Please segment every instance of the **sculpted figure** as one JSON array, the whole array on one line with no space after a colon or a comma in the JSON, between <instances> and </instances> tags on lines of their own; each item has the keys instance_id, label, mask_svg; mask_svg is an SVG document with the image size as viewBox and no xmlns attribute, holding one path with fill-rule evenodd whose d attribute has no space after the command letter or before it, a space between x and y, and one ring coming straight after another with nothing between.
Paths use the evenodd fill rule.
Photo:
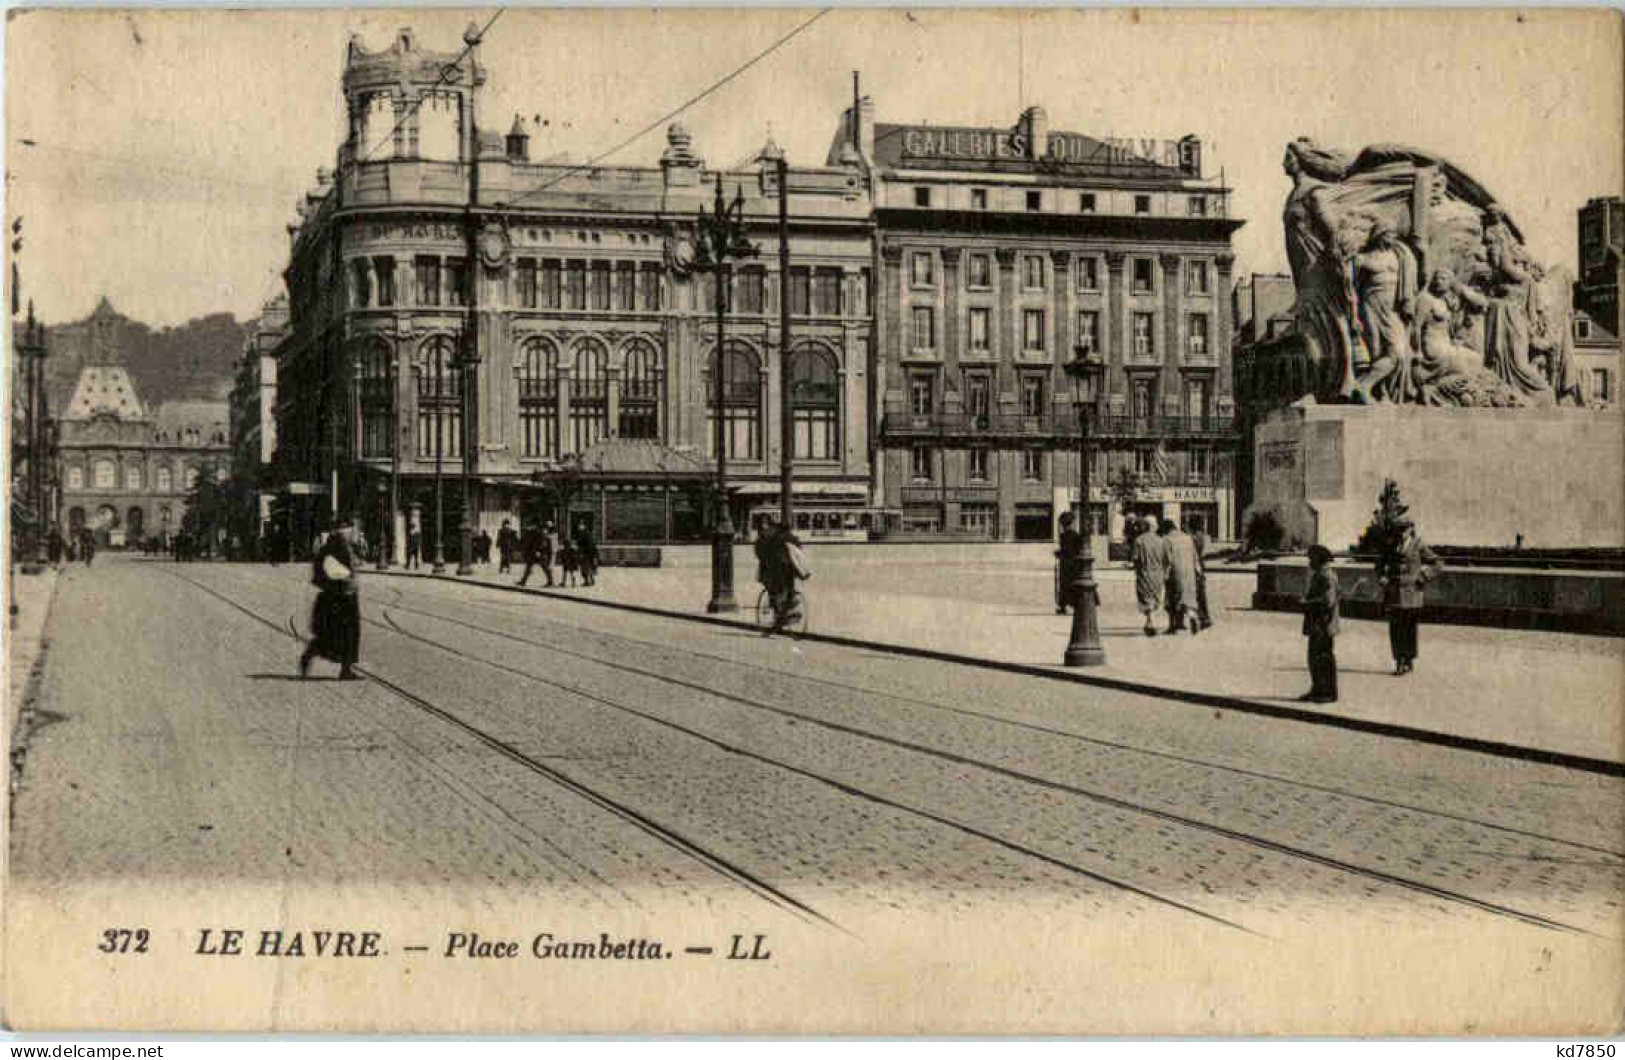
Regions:
<instances>
[{"instance_id":1,"label":"sculpted figure","mask_svg":"<svg viewBox=\"0 0 1625 1060\"><path fill-rule=\"evenodd\" d=\"M1411 369L1417 400L1432 405L1512 406L1524 403L1521 396L1509 388L1494 374L1485 369L1481 352L1455 342L1453 327L1461 301L1482 298L1469 288L1459 285L1449 271L1443 268L1432 271L1427 288L1417 297L1415 323L1419 341L1419 352Z\"/></svg>"},{"instance_id":2,"label":"sculpted figure","mask_svg":"<svg viewBox=\"0 0 1625 1060\"><path fill-rule=\"evenodd\" d=\"M1347 277L1336 243L1336 221L1325 199L1324 190L1342 179L1347 163L1338 153L1322 149L1306 138L1288 144L1282 167L1294 184L1283 207L1283 223L1287 256L1297 292L1296 323L1310 361L1321 375L1314 390L1319 394L1328 390L1346 398L1354 392L1353 339L1350 326L1352 307Z\"/></svg>"},{"instance_id":3,"label":"sculpted figure","mask_svg":"<svg viewBox=\"0 0 1625 1060\"><path fill-rule=\"evenodd\" d=\"M1353 259L1360 338L1368 363L1358 380L1359 397L1403 401L1408 394L1411 346L1409 321L1415 314L1416 264L1411 251L1398 241L1394 227L1388 220L1376 220L1366 245Z\"/></svg>"},{"instance_id":4,"label":"sculpted figure","mask_svg":"<svg viewBox=\"0 0 1625 1060\"><path fill-rule=\"evenodd\" d=\"M1533 279L1527 254L1512 233L1500 208L1492 204L1486 211L1484 242L1492 287L1492 296L1487 314L1485 344L1486 365L1511 387L1529 397L1534 404L1550 404L1553 400L1552 390L1530 360L1530 299Z\"/></svg>"}]
</instances>

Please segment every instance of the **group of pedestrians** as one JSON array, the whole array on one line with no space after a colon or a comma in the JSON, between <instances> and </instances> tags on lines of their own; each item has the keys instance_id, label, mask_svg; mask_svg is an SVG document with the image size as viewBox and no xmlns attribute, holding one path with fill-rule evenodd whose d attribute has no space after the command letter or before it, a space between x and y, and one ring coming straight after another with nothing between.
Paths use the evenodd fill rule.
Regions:
<instances>
[{"instance_id":1,"label":"group of pedestrians","mask_svg":"<svg viewBox=\"0 0 1625 1060\"><path fill-rule=\"evenodd\" d=\"M528 528L522 536L513 531L509 521L504 520L497 538L501 561L498 573L510 570L515 553L524 562L525 567L518 584L525 587L534 569L539 567L546 579L545 587L555 587L553 568L556 563L560 569L560 587L575 587L578 575L583 586L595 586L599 562L597 541L583 524L572 537L561 536L550 521Z\"/></svg>"},{"instance_id":2,"label":"group of pedestrians","mask_svg":"<svg viewBox=\"0 0 1625 1060\"><path fill-rule=\"evenodd\" d=\"M1153 528L1148 520L1135 519L1130 527L1137 606L1144 619L1145 636L1158 635L1154 615L1164 609L1167 615L1166 635L1188 630L1193 636L1213 625L1207 599L1204 555L1208 541L1205 533L1197 526L1188 534L1172 520L1163 517Z\"/></svg>"}]
</instances>

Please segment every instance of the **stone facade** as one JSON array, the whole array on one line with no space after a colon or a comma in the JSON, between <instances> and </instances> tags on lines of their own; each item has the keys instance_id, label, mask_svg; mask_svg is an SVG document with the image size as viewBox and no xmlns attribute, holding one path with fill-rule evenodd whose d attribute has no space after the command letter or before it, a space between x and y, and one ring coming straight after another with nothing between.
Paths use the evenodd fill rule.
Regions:
<instances>
[{"instance_id":1,"label":"stone facade","mask_svg":"<svg viewBox=\"0 0 1625 1060\"><path fill-rule=\"evenodd\" d=\"M1078 357L1087 365L1081 400L1092 416L1091 512L1096 533L1122 539L1123 517L1107 490L1108 479L1131 472L1143 483L1136 506L1144 513L1197 522L1220 539L1235 535L1230 340L1231 235L1243 222L1229 216L1229 190L1201 176L1199 140L1128 144L1051 130L1043 107L1029 108L1011 130L875 124L872 103L863 99L844 118L829 159L859 156L874 180L879 267L876 394L882 413L877 489L905 532L1002 540L1052 538L1059 513L1077 505L1079 404L1064 366Z\"/></svg>"},{"instance_id":2,"label":"stone facade","mask_svg":"<svg viewBox=\"0 0 1625 1060\"><path fill-rule=\"evenodd\" d=\"M134 547L147 538L164 538L180 529L189 490L198 475L229 476L228 411L224 403L196 401L168 402L149 409L139 396L127 371L114 362L83 368L72 398L59 423L60 530L71 537L82 527L91 527L101 547Z\"/></svg>"},{"instance_id":3,"label":"stone facade","mask_svg":"<svg viewBox=\"0 0 1625 1060\"><path fill-rule=\"evenodd\" d=\"M432 537L436 468L440 467L448 535L461 519L461 473L470 474L471 522L494 532L504 518L519 521L522 501L560 461L606 439L643 439L713 461L712 376L716 347L713 275L694 269L694 220L721 180L729 200L740 194L749 237L761 253L734 271L727 331L729 478L739 524L775 502L779 467L781 347L778 325L777 181L769 165L722 173L707 167L681 126L671 127L659 166L580 166L530 162L528 135L518 118L506 137L476 128L481 69L474 57L445 79L458 55L426 52L404 31L391 48L373 53L352 41L344 79L352 133L290 227L290 333L277 349L277 466L294 540L306 540L335 510L356 513L370 539L392 526L397 547L415 508ZM869 485L870 202L856 166L791 169L789 179L792 328L790 359L798 442L796 490L802 502L862 509ZM457 163L477 154L475 172Z\"/></svg>"},{"instance_id":4,"label":"stone facade","mask_svg":"<svg viewBox=\"0 0 1625 1060\"><path fill-rule=\"evenodd\" d=\"M232 481L240 488L242 509L233 520L233 532L245 543L262 542L268 532L275 497L273 463L276 446L276 348L288 331L288 309L286 295L279 295L264 305L260 318L254 322L239 361L229 401Z\"/></svg>"}]
</instances>

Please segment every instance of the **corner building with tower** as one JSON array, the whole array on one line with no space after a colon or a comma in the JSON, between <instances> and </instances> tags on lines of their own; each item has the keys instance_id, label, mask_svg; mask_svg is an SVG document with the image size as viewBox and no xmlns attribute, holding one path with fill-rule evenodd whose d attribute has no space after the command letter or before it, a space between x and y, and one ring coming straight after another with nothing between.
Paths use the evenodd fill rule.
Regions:
<instances>
[{"instance_id":1,"label":"corner building with tower","mask_svg":"<svg viewBox=\"0 0 1625 1060\"><path fill-rule=\"evenodd\" d=\"M741 528L777 505L781 431L777 176L771 161L722 173L707 167L681 125L670 126L658 166L592 166L531 160L527 126L516 117L506 134L481 128L477 99L485 77L476 46L467 53L424 51L407 29L386 49L371 51L352 39L343 76L350 126L334 172L322 171L290 227L290 329L277 354L278 513L294 541L308 543L334 513L354 514L370 541L390 536L398 559L409 526L433 549L436 465L449 554L464 511L465 475L471 525L491 531L567 506L572 529L585 524L604 542L701 540L710 527L706 493L714 479L715 276L695 268L695 221L721 181L726 199L742 198L748 237L760 252L730 269L723 410L732 519ZM867 523L869 491L872 212L861 168L853 162L788 171L792 340L788 351L798 508L817 509L826 526Z\"/></svg>"},{"instance_id":2,"label":"corner building with tower","mask_svg":"<svg viewBox=\"0 0 1625 1060\"><path fill-rule=\"evenodd\" d=\"M1201 141L1106 140L1050 129L1043 107L1029 107L1012 128L969 128L876 124L871 102L855 103L858 147L873 179L878 262L878 493L897 514L900 534L1007 540L1050 540L1061 512L1078 506L1079 405L1089 411L1093 532L1121 541L1125 521L1109 484L1127 474L1137 476L1134 511L1198 523L1219 539L1235 535L1233 401L1230 382L1231 235L1243 222L1230 217L1228 188L1203 175ZM855 114L848 110L836 143L850 138ZM1076 383L1064 367L1079 358Z\"/></svg>"}]
</instances>

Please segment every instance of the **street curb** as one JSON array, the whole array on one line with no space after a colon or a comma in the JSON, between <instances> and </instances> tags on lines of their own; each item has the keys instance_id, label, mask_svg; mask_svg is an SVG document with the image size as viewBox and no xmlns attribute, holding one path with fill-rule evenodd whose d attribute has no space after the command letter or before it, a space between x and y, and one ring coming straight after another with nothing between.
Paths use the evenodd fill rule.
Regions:
<instances>
[{"instance_id":1,"label":"street curb","mask_svg":"<svg viewBox=\"0 0 1625 1060\"><path fill-rule=\"evenodd\" d=\"M834 634L809 632L795 635L800 639L1073 683L1242 713L1294 721L1546 765L1551 765L1614 777L1625 777L1625 763L1533 748L1390 723L1327 714L1249 699L1166 687L1119 678L1102 677L1055 668L983 658L936 649L874 641ZM735 619L670 610L610 600L588 598L515 585L472 580L448 574L412 574L404 571L365 569L367 575L436 580L596 607L730 628L755 629L754 624Z\"/></svg>"}]
</instances>

